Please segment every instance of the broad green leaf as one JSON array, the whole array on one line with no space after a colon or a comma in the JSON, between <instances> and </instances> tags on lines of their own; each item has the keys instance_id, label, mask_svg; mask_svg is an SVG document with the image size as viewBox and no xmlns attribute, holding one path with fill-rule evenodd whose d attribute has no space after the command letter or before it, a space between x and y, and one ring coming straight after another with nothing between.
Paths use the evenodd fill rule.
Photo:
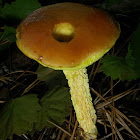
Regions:
<instances>
[{"instance_id":1,"label":"broad green leaf","mask_svg":"<svg viewBox=\"0 0 140 140\"><path fill-rule=\"evenodd\" d=\"M57 124L57 125L61 125L64 121L66 116L70 115L69 114L71 103L69 89L64 87L56 87L45 94L42 98L40 102L41 106L41 109L39 113L39 120L35 127L39 130L44 128L45 127L52 127L52 125L47 121L50 121Z\"/></svg>"},{"instance_id":2,"label":"broad green leaf","mask_svg":"<svg viewBox=\"0 0 140 140\"><path fill-rule=\"evenodd\" d=\"M4 140L14 133L18 135L20 135L24 134L33 129L33 125L35 121L36 122L38 118L38 111L40 110L40 106L38 102L38 99L36 95L31 94L29 95L25 95L21 97L14 99L13 99L8 103L6 104L0 113L0 140Z\"/></svg>"},{"instance_id":3,"label":"broad green leaf","mask_svg":"<svg viewBox=\"0 0 140 140\"><path fill-rule=\"evenodd\" d=\"M6 39L11 43L15 42L16 40L16 28L7 26L5 24L4 28L4 32L3 32L0 37L0 41L2 41Z\"/></svg>"},{"instance_id":4,"label":"broad green leaf","mask_svg":"<svg viewBox=\"0 0 140 140\"><path fill-rule=\"evenodd\" d=\"M104 73L108 76L111 76L115 81L115 79L119 79L123 81L126 80L130 81L137 78L137 77L134 67L130 67L132 66L130 65L126 62L125 61L125 60L119 57L115 56L108 55L104 57L102 61L103 64L101 69L102 69Z\"/></svg>"},{"instance_id":5,"label":"broad green leaf","mask_svg":"<svg viewBox=\"0 0 140 140\"><path fill-rule=\"evenodd\" d=\"M121 3L121 2L125 0L106 0L105 2L105 6L108 8L117 4Z\"/></svg>"},{"instance_id":6,"label":"broad green leaf","mask_svg":"<svg viewBox=\"0 0 140 140\"><path fill-rule=\"evenodd\" d=\"M8 22L16 23L18 21L20 22L22 20L29 14L33 11L41 7L40 2L39 4L38 0L16 0L16 1L11 3L11 4L6 3L4 7L4 8L1 9L1 12L0 17L1 17L8 20Z\"/></svg>"},{"instance_id":7,"label":"broad green leaf","mask_svg":"<svg viewBox=\"0 0 140 140\"><path fill-rule=\"evenodd\" d=\"M140 53L139 55L140 49L140 42L139 38L140 34L140 24L139 24L136 31L135 31L133 36L130 42L130 44L128 48L128 52L125 58L125 59L120 58L115 56L105 56L102 61L103 65L102 64L102 69L107 76L111 76L114 79L127 80L129 81L134 80L138 78L140 78L140 62L139 64L140 57Z\"/></svg>"},{"instance_id":8,"label":"broad green leaf","mask_svg":"<svg viewBox=\"0 0 140 140\"><path fill-rule=\"evenodd\" d=\"M55 85L64 86L67 84L67 81L62 71L60 70L54 70L50 68L46 67L44 67L41 65L39 65L39 68L37 70L37 78L41 81L45 81L46 85L49 89L51 89L55 87L57 86Z\"/></svg>"}]
</instances>

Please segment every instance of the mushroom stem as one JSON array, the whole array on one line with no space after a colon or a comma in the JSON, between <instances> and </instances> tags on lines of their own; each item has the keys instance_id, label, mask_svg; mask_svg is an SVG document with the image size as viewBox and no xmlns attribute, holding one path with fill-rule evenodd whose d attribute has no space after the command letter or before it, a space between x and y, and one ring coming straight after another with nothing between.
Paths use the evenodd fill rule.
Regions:
<instances>
[{"instance_id":1,"label":"mushroom stem","mask_svg":"<svg viewBox=\"0 0 140 140\"><path fill-rule=\"evenodd\" d=\"M89 83L89 82L86 68L82 69L74 70L63 70L64 73L68 81L69 87L70 87L71 99L73 103L74 108L76 113L76 116L80 126L83 130L84 131L83 136L88 140L92 139L96 139L97 137L96 119L97 117L95 113L97 113L96 112L93 106L91 94L90 96Z\"/></svg>"}]
</instances>

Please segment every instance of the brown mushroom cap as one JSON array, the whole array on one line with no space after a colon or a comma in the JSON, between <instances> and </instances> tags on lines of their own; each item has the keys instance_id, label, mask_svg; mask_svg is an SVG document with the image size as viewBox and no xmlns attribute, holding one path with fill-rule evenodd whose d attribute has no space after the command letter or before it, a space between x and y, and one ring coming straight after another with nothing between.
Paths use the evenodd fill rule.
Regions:
<instances>
[{"instance_id":1,"label":"brown mushroom cap","mask_svg":"<svg viewBox=\"0 0 140 140\"><path fill-rule=\"evenodd\" d=\"M71 3L59 3L52 5L48 6L38 9L25 18L17 28L17 44L19 48L24 54L33 59L37 61L43 65L56 69L76 69L85 67L90 65L96 61L100 58L114 45L120 34L119 24L113 20L107 13L99 9L87 6L81 4ZM60 34L59 32L59 26L61 29Z\"/></svg>"}]
</instances>

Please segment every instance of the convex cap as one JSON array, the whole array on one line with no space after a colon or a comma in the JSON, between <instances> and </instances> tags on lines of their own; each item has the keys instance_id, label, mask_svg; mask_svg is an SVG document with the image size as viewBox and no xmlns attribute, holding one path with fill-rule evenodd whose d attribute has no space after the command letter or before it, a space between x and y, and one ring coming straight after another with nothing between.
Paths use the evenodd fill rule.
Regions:
<instances>
[{"instance_id":1,"label":"convex cap","mask_svg":"<svg viewBox=\"0 0 140 140\"><path fill-rule=\"evenodd\" d=\"M41 64L45 66L60 70L67 69L75 69L87 67L102 57L109 49L113 47L120 34L119 24L115 21L107 13L102 10L88 6L80 4L74 3L60 3L48 6L38 9L33 12L23 20L17 29L17 44L19 48L24 54L33 59L37 61Z\"/></svg>"}]
</instances>

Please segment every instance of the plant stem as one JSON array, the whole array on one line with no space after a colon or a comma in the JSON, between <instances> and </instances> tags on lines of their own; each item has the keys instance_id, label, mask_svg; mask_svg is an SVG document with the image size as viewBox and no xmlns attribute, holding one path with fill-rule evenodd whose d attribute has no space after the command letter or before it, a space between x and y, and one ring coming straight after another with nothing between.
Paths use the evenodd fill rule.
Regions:
<instances>
[{"instance_id":1,"label":"plant stem","mask_svg":"<svg viewBox=\"0 0 140 140\"><path fill-rule=\"evenodd\" d=\"M97 113L96 112L93 106L92 102L92 98L90 94L89 86L89 82L86 68L82 69L74 70L63 70L64 73L68 81L69 87L70 87L71 99L73 103L74 108L76 113L77 119L81 128L83 129L84 133L83 132L83 137L88 140L92 139L96 139L97 137L96 119L97 117L95 113Z\"/></svg>"}]
</instances>

